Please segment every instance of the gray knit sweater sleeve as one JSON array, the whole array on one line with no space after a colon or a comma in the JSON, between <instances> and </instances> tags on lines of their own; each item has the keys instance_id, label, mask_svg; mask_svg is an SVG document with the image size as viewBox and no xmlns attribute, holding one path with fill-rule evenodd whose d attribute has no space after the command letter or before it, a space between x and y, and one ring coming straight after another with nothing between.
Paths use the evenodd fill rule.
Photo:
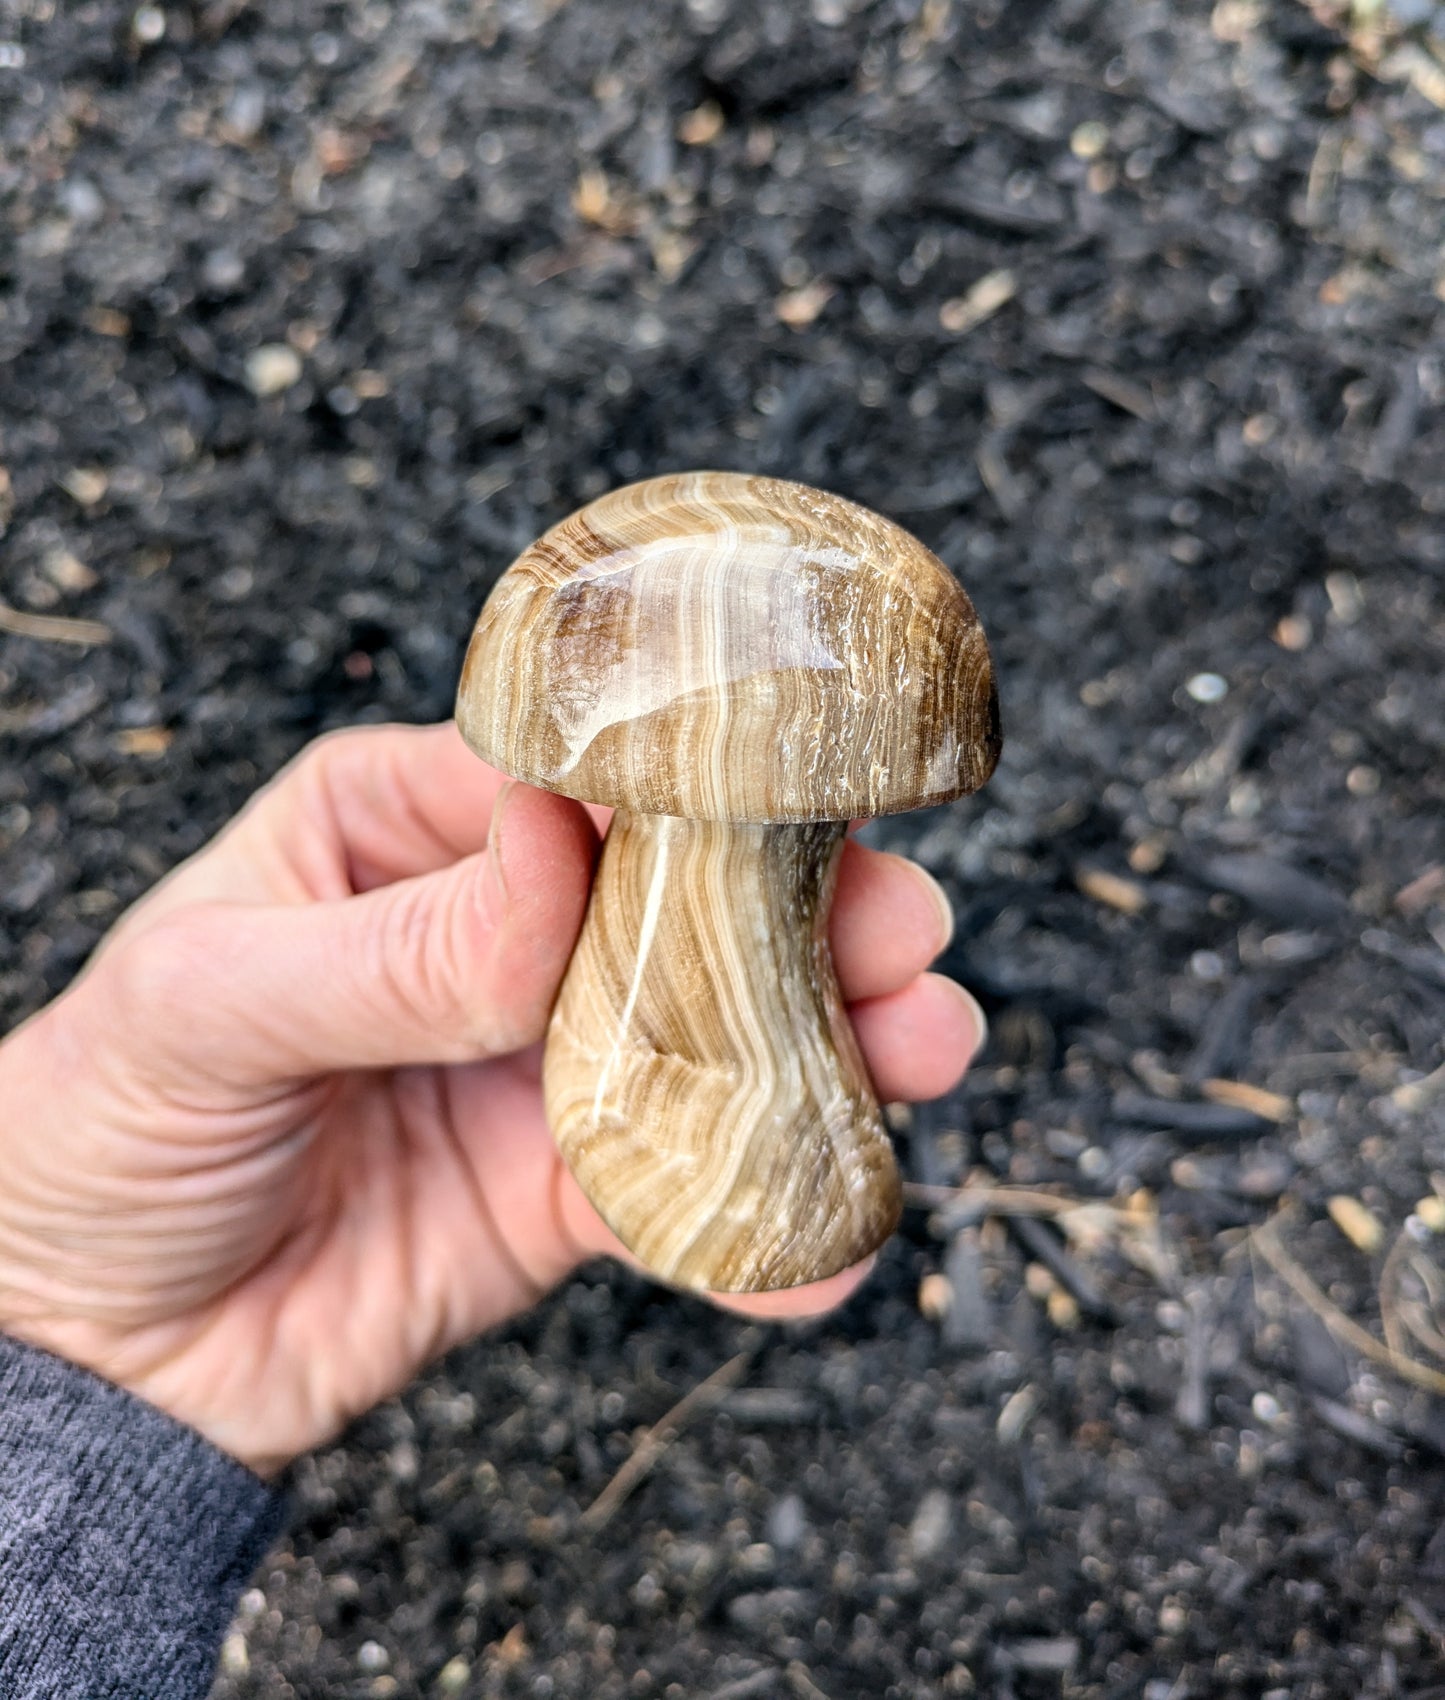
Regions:
<instances>
[{"instance_id":1,"label":"gray knit sweater sleeve","mask_svg":"<svg viewBox=\"0 0 1445 1700\"><path fill-rule=\"evenodd\" d=\"M0 1695L6 1700L201 1700L210 1688L219 1642L241 1588L282 1526L282 1496L193 1431L79 1368L0 1335Z\"/></svg>"}]
</instances>

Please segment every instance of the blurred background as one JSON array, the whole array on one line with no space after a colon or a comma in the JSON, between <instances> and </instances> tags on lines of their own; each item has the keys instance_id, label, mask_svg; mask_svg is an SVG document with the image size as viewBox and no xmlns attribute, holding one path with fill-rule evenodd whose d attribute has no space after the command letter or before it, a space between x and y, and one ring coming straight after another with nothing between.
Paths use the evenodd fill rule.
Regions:
<instances>
[{"instance_id":1,"label":"blurred background","mask_svg":"<svg viewBox=\"0 0 1445 1700\"><path fill-rule=\"evenodd\" d=\"M1310 9L1291 0L666 0L202 0L168 5L0 0L0 1019L12 1023L63 987L119 910L207 837L304 741L329 726L447 715L464 638L493 578L543 527L612 485L672 468L752 468L826 485L911 527L962 577L988 628L1001 674L1006 753L994 783L966 804L870 829L945 881L960 919L947 964L989 1007L991 1044L952 1101L893 1113L912 1204L870 1287L840 1316L794 1330L756 1330L597 1267L515 1328L455 1356L295 1474L296 1529L244 1597L216 1696L515 1696L705 1700L886 1696L1440 1700L1445 1693L1445 1316L1445 1021L1445 9L1426 0ZM661 1420L630 1496L607 1486Z\"/></svg>"}]
</instances>

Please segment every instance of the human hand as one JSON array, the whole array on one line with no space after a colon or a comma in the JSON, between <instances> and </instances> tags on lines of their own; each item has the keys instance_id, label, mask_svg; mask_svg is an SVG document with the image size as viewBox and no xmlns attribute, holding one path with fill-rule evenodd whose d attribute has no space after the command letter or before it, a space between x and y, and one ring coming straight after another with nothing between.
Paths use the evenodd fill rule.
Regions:
<instances>
[{"instance_id":1,"label":"human hand","mask_svg":"<svg viewBox=\"0 0 1445 1700\"><path fill-rule=\"evenodd\" d=\"M172 1413L264 1475L328 1438L442 1351L527 1307L590 1255L624 1255L559 1160L542 1114L539 1041L583 916L598 843L596 810L510 782L481 765L450 725L364 729L320 739L261 792L223 833L122 918L72 988L0 1044L0 1328L82 1364ZM927 876L904 859L848 844L831 926L839 979L880 1098L929 1098L953 1086L982 1037L978 1007L953 983L922 971L947 941L947 907ZM722 1302L755 1315L807 1315L839 1301L863 1275L856 1269L811 1288Z\"/></svg>"}]
</instances>

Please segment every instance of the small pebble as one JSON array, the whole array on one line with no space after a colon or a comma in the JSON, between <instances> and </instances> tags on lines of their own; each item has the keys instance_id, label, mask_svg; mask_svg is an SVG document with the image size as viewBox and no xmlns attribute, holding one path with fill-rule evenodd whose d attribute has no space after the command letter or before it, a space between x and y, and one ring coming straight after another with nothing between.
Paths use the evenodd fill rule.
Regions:
<instances>
[{"instance_id":1,"label":"small pebble","mask_svg":"<svg viewBox=\"0 0 1445 1700\"><path fill-rule=\"evenodd\" d=\"M214 583L214 594L220 599L227 602L239 602L249 595L254 585L254 576L250 568L243 566L236 566L227 569L218 576Z\"/></svg>"},{"instance_id":2,"label":"small pebble","mask_svg":"<svg viewBox=\"0 0 1445 1700\"><path fill-rule=\"evenodd\" d=\"M237 88L227 104L223 119L224 130L228 137L237 142L249 142L258 135L265 118L266 108L266 96L263 88L255 83Z\"/></svg>"},{"instance_id":3,"label":"small pebble","mask_svg":"<svg viewBox=\"0 0 1445 1700\"><path fill-rule=\"evenodd\" d=\"M807 1532L808 1524L806 1513L802 1500L796 1493L787 1493L771 1509L767 1518L766 1531L771 1546L782 1552L789 1552L799 1545Z\"/></svg>"},{"instance_id":4,"label":"small pebble","mask_svg":"<svg viewBox=\"0 0 1445 1700\"><path fill-rule=\"evenodd\" d=\"M372 1675L386 1670L390 1663L390 1657L386 1648L374 1640L368 1640L363 1642L357 1653L357 1664L362 1671Z\"/></svg>"},{"instance_id":5,"label":"small pebble","mask_svg":"<svg viewBox=\"0 0 1445 1700\"><path fill-rule=\"evenodd\" d=\"M1325 589L1331 605L1331 617L1340 625L1352 625L1359 619L1363 609L1363 602L1358 582L1353 575L1347 572L1339 571L1327 575L1325 579Z\"/></svg>"},{"instance_id":6,"label":"small pebble","mask_svg":"<svg viewBox=\"0 0 1445 1700\"><path fill-rule=\"evenodd\" d=\"M926 1491L919 1503L909 1528L908 1541L910 1554L916 1563L933 1557L943 1550L947 1543L952 1529L952 1509L949 1497L943 1489L933 1488Z\"/></svg>"},{"instance_id":7,"label":"small pebble","mask_svg":"<svg viewBox=\"0 0 1445 1700\"><path fill-rule=\"evenodd\" d=\"M1189 964L1191 973L1198 979L1208 982L1216 982L1223 978L1225 971L1225 965L1218 953L1208 950L1199 950L1191 955Z\"/></svg>"},{"instance_id":8,"label":"small pebble","mask_svg":"<svg viewBox=\"0 0 1445 1700\"><path fill-rule=\"evenodd\" d=\"M220 1666L224 1674L231 1676L244 1676L249 1672L250 1666L248 1647L244 1636L238 1632L232 1632L226 1636L221 1649Z\"/></svg>"},{"instance_id":9,"label":"small pebble","mask_svg":"<svg viewBox=\"0 0 1445 1700\"><path fill-rule=\"evenodd\" d=\"M1211 704L1222 700L1228 693L1228 685L1225 679L1217 673L1203 672L1190 677L1185 687L1187 693L1193 700L1202 704Z\"/></svg>"},{"instance_id":10,"label":"small pebble","mask_svg":"<svg viewBox=\"0 0 1445 1700\"><path fill-rule=\"evenodd\" d=\"M1104 123L1097 121L1086 121L1075 128L1070 137L1070 151L1078 158L1085 160L1094 160L1104 152L1109 142L1109 131Z\"/></svg>"},{"instance_id":11,"label":"small pebble","mask_svg":"<svg viewBox=\"0 0 1445 1700\"><path fill-rule=\"evenodd\" d=\"M160 7L147 5L139 8L132 17L132 31L136 40L145 45L152 45L162 40L166 32L166 20L164 12Z\"/></svg>"},{"instance_id":12,"label":"small pebble","mask_svg":"<svg viewBox=\"0 0 1445 1700\"><path fill-rule=\"evenodd\" d=\"M297 384L302 374L302 362L296 351L284 344L265 344L256 349L247 357L245 369L248 386L257 397L268 397L282 392Z\"/></svg>"},{"instance_id":13,"label":"small pebble","mask_svg":"<svg viewBox=\"0 0 1445 1700\"><path fill-rule=\"evenodd\" d=\"M202 278L208 288L219 293L229 292L237 287L243 279L245 271L244 262L232 249L222 248L208 253L202 265Z\"/></svg>"},{"instance_id":14,"label":"small pebble","mask_svg":"<svg viewBox=\"0 0 1445 1700\"><path fill-rule=\"evenodd\" d=\"M1181 1634L1188 1625L1188 1615L1186 1609L1177 1602L1166 1602L1160 1609L1158 1615L1158 1626L1162 1634L1173 1636Z\"/></svg>"},{"instance_id":15,"label":"small pebble","mask_svg":"<svg viewBox=\"0 0 1445 1700\"><path fill-rule=\"evenodd\" d=\"M438 1690L444 1694L459 1694L465 1687L471 1674L472 1667L468 1660L460 1655L456 1655L438 1673L437 1682Z\"/></svg>"},{"instance_id":16,"label":"small pebble","mask_svg":"<svg viewBox=\"0 0 1445 1700\"><path fill-rule=\"evenodd\" d=\"M1256 1419L1265 1424L1272 1424L1278 1421L1283 1411L1278 1401L1269 1392L1261 1390L1255 1393L1251 1401L1251 1410Z\"/></svg>"}]
</instances>

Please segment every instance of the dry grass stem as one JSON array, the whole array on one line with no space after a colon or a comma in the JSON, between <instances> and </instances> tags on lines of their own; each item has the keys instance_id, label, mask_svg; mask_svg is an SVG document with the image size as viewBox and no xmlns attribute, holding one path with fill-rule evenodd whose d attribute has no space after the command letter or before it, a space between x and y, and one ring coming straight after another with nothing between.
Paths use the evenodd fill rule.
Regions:
<instances>
[{"instance_id":1,"label":"dry grass stem","mask_svg":"<svg viewBox=\"0 0 1445 1700\"><path fill-rule=\"evenodd\" d=\"M749 1347L728 1360L681 1399L646 1433L633 1452L582 1515L581 1527L594 1533L605 1525L634 1490L650 1473L668 1447L689 1421L711 1408L724 1394L741 1381L756 1349Z\"/></svg>"},{"instance_id":2,"label":"dry grass stem","mask_svg":"<svg viewBox=\"0 0 1445 1700\"><path fill-rule=\"evenodd\" d=\"M1445 1394L1445 1373L1389 1346L1351 1319L1318 1286L1284 1246L1278 1232L1278 1213L1252 1233L1250 1244L1299 1299L1323 1322L1333 1335L1373 1363L1386 1367L1410 1384L1436 1394Z\"/></svg>"},{"instance_id":3,"label":"dry grass stem","mask_svg":"<svg viewBox=\"0 0 1445 1700\"><path fill-rule=\"evenodd\" d=\"M64 643L87 647L108 643L113 635L110 627L98 621L68 617L28 614L0 601L0 631L41 641Z\"/></svg>"}]
</instances>

